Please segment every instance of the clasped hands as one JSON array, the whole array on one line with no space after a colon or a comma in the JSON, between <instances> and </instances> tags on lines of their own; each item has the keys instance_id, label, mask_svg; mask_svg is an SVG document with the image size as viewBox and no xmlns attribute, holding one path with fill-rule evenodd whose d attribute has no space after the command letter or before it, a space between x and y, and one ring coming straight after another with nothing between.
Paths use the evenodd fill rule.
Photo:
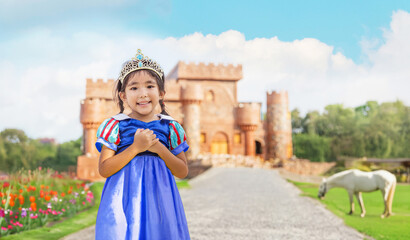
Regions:
<instances>
[{"instance_id":1,"label":"clasped hands","mask_svg":"<svg viewBox=\"0 0 410 240\"><path fill-rule=\"evenodd\" d=\"M148 129L137 129L136 134L135 132L134 138L133 147L137 148L139 152L143 152L147 150L154 153L158 153L160 149L162 143L160 143L158 138L156 136L152 130Z\"/></svg>"}]
</instances>

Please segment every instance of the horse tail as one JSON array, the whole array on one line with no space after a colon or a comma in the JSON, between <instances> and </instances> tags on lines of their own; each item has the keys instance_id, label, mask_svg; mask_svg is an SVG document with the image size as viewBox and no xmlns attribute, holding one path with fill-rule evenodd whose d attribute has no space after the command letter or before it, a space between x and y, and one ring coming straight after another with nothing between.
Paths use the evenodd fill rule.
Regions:
<instances>
[{"instance_id":1,"label":"horse tail","mask_svg":"<svg viewBox=\"0 0 410 240\"><path fill-rule=\"evenodd\" d=\"M386 214L390 215L392 212L392 204L395 191L396 185L397 181L396 183L396 178L394 178L394 181L393 181L389 190L389 191L387 199L388 213Z\"/></svg>"}]
</instances>

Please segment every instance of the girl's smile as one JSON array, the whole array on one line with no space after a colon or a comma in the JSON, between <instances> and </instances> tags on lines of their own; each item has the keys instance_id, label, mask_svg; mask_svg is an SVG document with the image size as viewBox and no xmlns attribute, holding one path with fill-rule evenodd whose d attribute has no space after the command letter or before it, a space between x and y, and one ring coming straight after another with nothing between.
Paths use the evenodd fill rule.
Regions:
<instances>
[{"instance_id":1,"label":"girl's smile","mask_svg":"<svg viewBox=\"0 0 410 240\"><path fill-rule=\"evenodd\" d=\"M140 102L136 104L140 105L145 106L149 104L150 103L152 102L150 101L146 101L144 102Z\"/></svg>"}]
</instances>

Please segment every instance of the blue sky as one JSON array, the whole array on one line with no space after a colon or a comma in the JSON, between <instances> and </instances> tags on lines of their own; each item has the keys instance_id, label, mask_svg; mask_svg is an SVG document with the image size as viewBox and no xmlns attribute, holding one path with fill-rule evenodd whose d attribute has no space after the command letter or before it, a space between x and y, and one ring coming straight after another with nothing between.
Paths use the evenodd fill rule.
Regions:
<instances>
[{"instance_id":1,"label":"blue sky","mask_svg":"<svg viewBox=\"0 0 410 240\"><path fill-rule=\"evenodd\" d=\"M335 47L335 49L357 62L362 61L361 56L360 42L363 38L374 39L380 39L382 35L382 29L387 28L391 19L392 12L400 9L410 11L410 1L402 0L395 0L391 1L379 0L356 1L352 0L338 1L312 0L266 1L168 1L164 0L144 1L70 1L69 3L61 1L42 1L37 0L15 1L16 3L6 0L0 0L0 4L5 7L0 12L0 27L3 33L0 39L9 39L22 34L31 29L46 27L62 35L81 30L87 31L106 32L130 31L158 37L181 37L196 32L200 32L204 34L218 34L233 29L245 34L246 39L278 37L281 41L292 41L296 39L315 38Z\"/></svg>"},{"instance_id":2,"label":"blue sky","mask_svg":"<svg viewBox=\"0 0 410 240\"><path fill-rule=\"evenodd\" d=\"M0 119L0 130L13 127L22 129L31 137L55 137L59 142L78 138L82 133L79 117L80 102L85 96L85 78L116 78L122 62L133 56L137 48L142 48L146 55L158 61L167 73L179 60L210 63L243 64L243 78L238 84L238 97L240 101L265 102L266 90L285 90L289 92L290 109L298 108L304 113L313 110L323 110L325 105L340 103L350 107L358 106L369 100L392 101L399 99L410 105L409 89L410 73L408 66L410 59L410 1L317 1L175 1L157 0L153 1L57 0L22 0L18 1L0 0L0 99L0 112L9 117Z\"/></svg>"}]
</instances>

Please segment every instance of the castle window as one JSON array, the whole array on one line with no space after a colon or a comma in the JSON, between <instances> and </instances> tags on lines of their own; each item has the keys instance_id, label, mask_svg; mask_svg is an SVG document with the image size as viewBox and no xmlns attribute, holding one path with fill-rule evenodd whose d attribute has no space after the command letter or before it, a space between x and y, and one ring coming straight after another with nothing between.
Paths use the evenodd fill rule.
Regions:
<instances>
[{"instance_id":1,"label":"castle window","mask_svg":"<svg viewBox=\"0 0 410 240\"><path fill-rule=\"evenodd\" d=\"M241 134L239 133L235 133L234 136L234 143L239 144L241 143Z\"/></svg>"},{"instance_id":2,"label":"castle window","mask_svg":"<svg viewBox=\"0 0 410 240\"><path fill-rule=\"evenodd\" d=\"M212 90L210 90L206 92L205 97L206 101L210 101L210 102L214 101L215 98L214 93Z\"/></svg>"},{"instance_id":3,"label":"castle window","mask_svg":"<svg viewBox=\"0 0 410 240\"><path fill-rule=\"evenodd\" d=\"M206 141L206 134L205 133L201 133L200 138L200 143L205 143Z\"/></svg>"}]
</instances>

